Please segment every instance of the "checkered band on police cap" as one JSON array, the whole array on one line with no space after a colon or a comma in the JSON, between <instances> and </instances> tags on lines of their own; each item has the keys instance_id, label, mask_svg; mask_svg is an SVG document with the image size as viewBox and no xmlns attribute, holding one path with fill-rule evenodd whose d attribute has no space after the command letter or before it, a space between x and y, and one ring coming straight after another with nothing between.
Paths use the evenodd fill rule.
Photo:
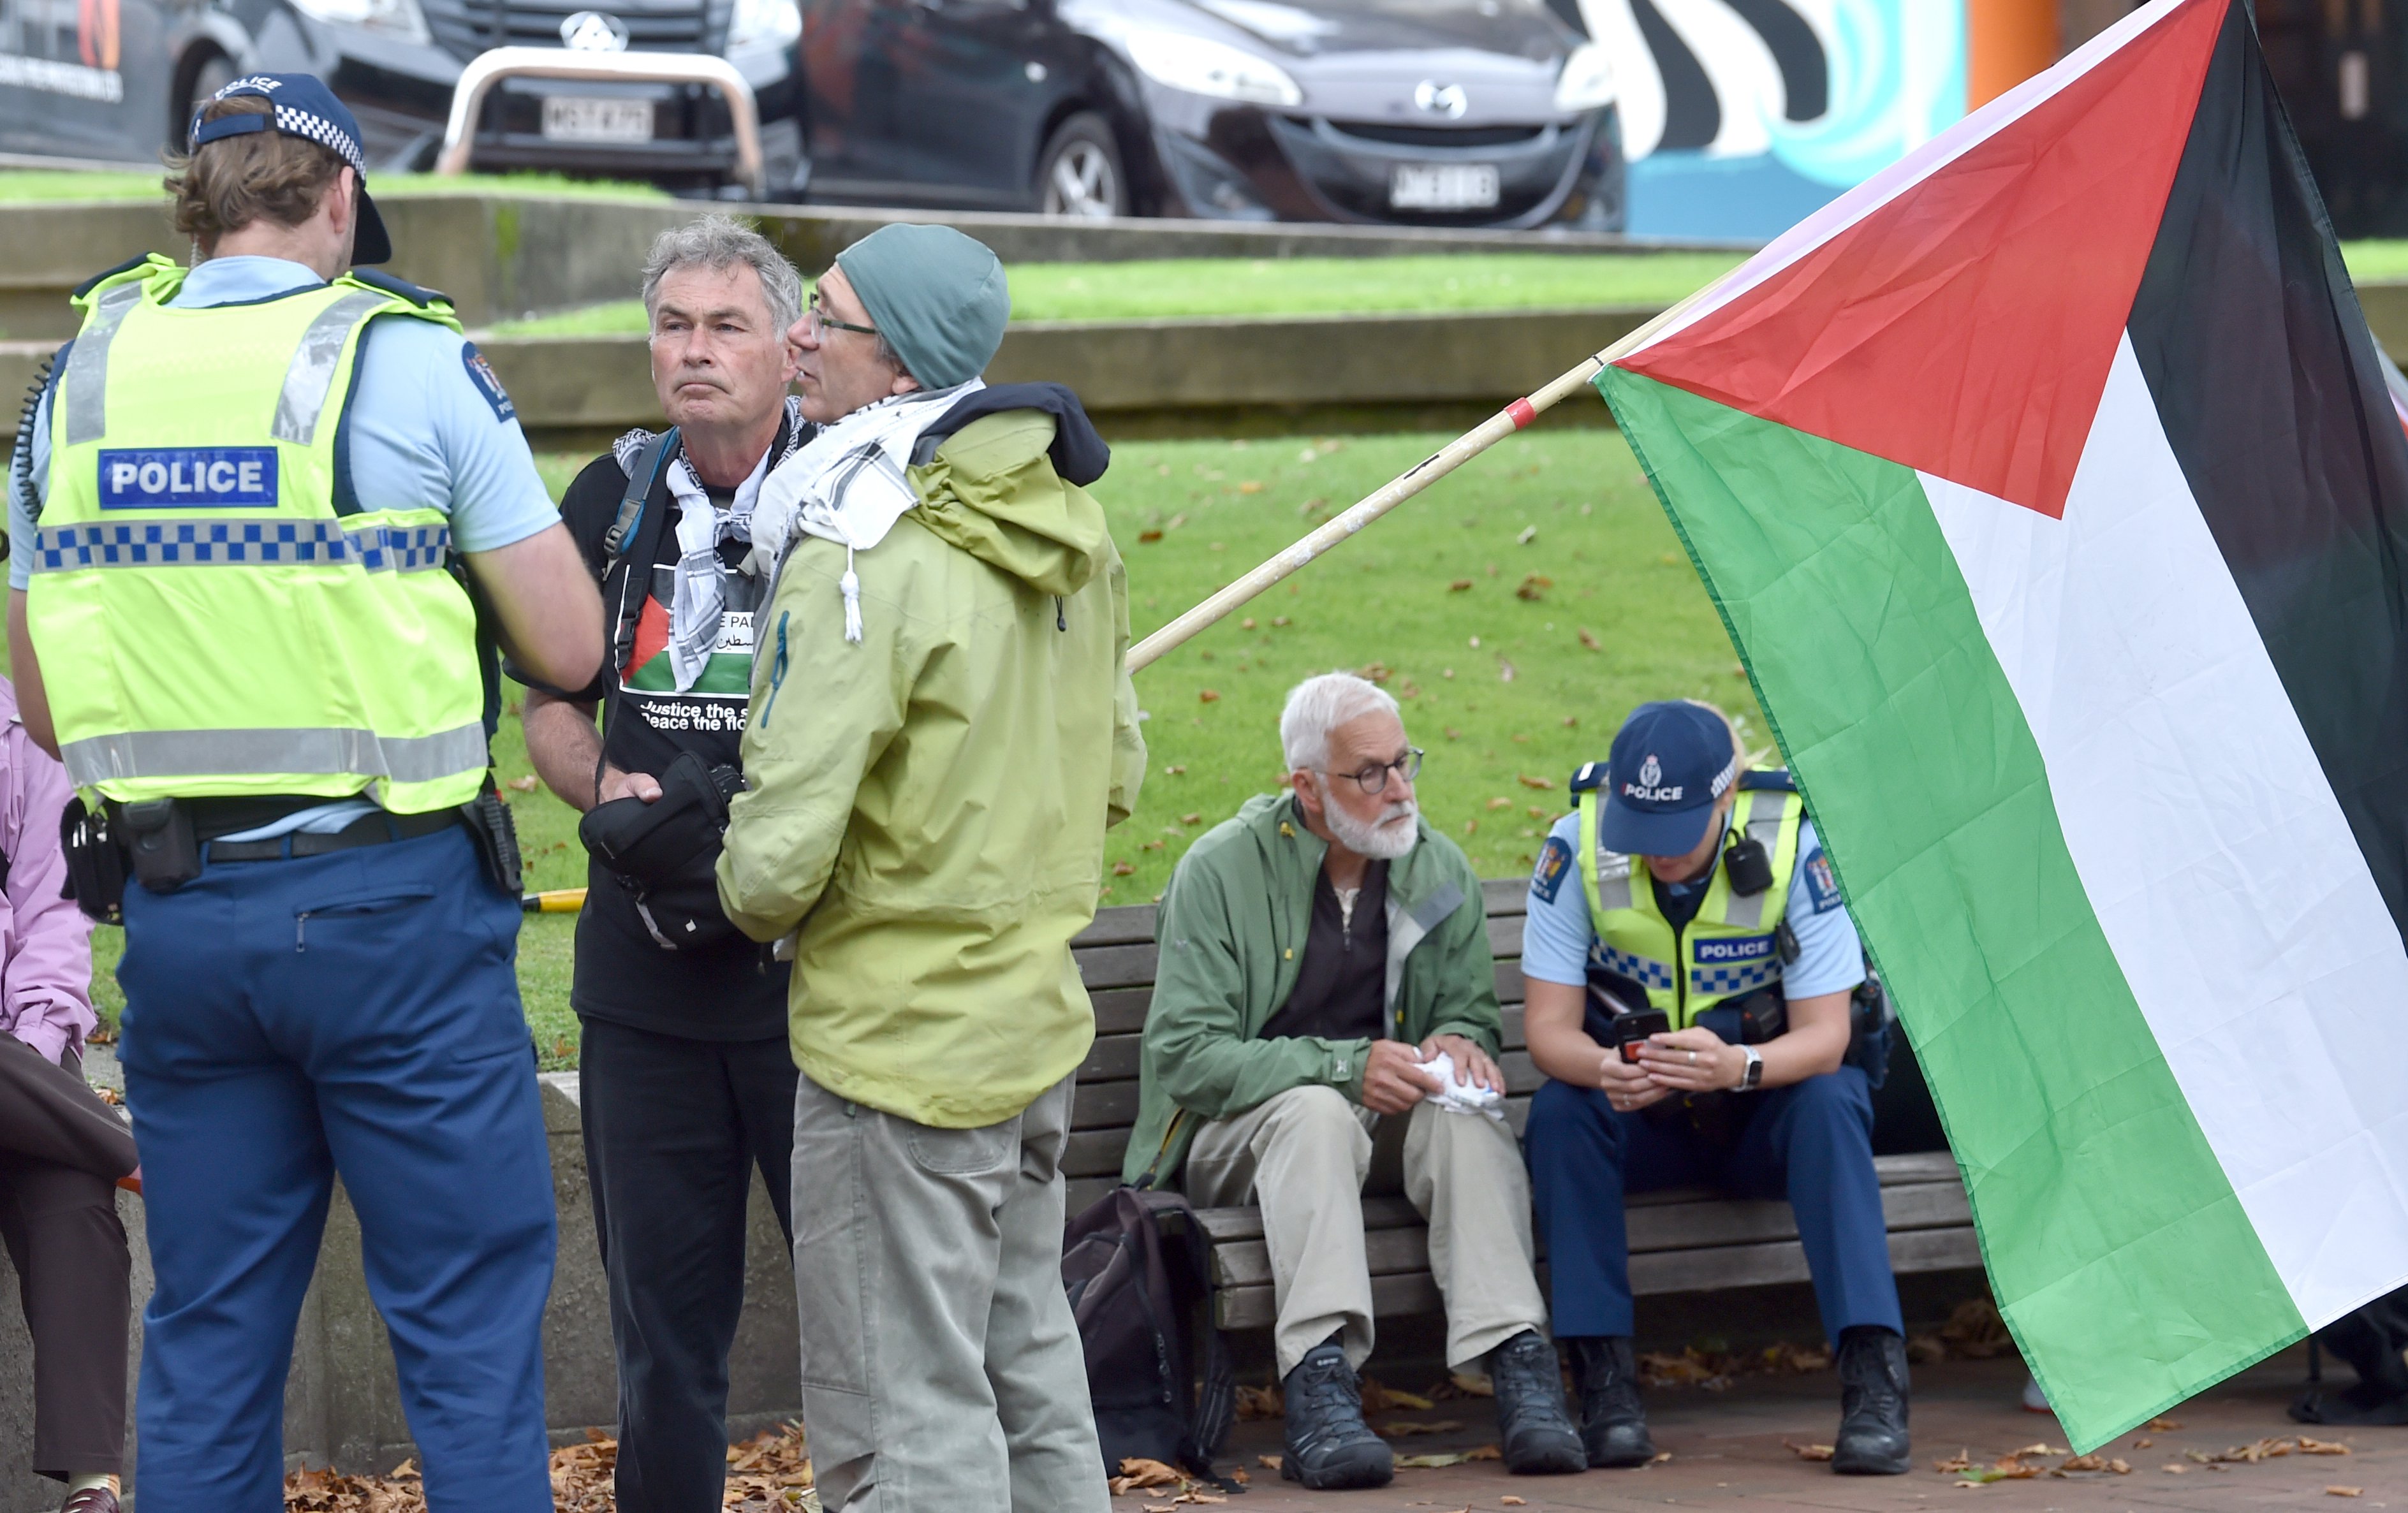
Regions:
<instances>
[{"instance_id":1,"label":"checkered band on police cap","mask_svg":"<svg viewBox=\"0 0 2408 1513\"><path fill-rule=\"evenodd\" d=\"M244 94L274 100L273 124L276 131L309 139L336 152L366 182L365 158L351 117L319 79L308 75L255 75L237 79L215 92L212 102ZM237 115L203 122L201 111L195 111L189 136L194 148L212 140L265 129L267 117Z\"/></svg>"}]
</instances>

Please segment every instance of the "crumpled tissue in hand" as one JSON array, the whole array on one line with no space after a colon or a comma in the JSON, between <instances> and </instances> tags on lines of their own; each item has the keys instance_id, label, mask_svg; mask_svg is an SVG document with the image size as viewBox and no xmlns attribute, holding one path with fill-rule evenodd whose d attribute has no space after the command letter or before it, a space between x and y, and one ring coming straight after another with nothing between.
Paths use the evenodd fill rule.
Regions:
<instances>
[{"instance_id":1,"label":"crumpled tissue in hand","mask_svg":"<svg viewBox=\"0 0 2408 1513\"><path fill-rule=\"evenodd\" d=\"M1422 1070L1438 1079L1441 1090L1431 1098L1438 1107L1449 1113L1484 1116L1499 1122L1505 1121L1501 1107L1503 1096L1499 1091L1482 1087L1460 1078L1448 1052L1441 1050L1422 1065Z\"/></svg>"}]
</instances>

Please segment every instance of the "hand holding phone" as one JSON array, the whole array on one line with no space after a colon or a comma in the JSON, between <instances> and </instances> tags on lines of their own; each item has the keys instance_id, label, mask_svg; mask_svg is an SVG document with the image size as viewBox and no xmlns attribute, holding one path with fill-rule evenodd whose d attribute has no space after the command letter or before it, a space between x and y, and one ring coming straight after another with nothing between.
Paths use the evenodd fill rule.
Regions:
<instances>
[{"instance_id":1,"label":"hand holding phone","mask_svg":"<svg viewBox=\"0 0 2408 1513\"><path fill-rule=\"evenodd\" d=\"M1671 1026L1668 1015L1662 1010L1651 1008L1626 1012L1614 1017L1611 1023L1619 1058L1626 1064L1638 1064L1640 1049L1653 1034L1670 1034Z\"/></svg>"}]
</instances>

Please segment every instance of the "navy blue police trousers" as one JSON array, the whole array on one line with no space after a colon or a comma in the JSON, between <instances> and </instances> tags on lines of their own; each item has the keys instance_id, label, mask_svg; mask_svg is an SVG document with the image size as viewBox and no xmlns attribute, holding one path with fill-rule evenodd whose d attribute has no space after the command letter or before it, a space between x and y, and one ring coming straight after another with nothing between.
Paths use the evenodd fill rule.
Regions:
<instances>
[{"instance_id":1,"label":"navy blue police trousers","mask_svg":"<svg viewBox=\"0 0 2408 1513\"><path fill-rule=\"evenodd\" d=\"M337 1174L359 1219L366 1285L387 1325L430 1506L467 1513L549 1513L540 1323L553 1271L555 1208L531 1047L514 976L519 906L488 882L463 829L316 857L217 864L170 895L127 889L122 1057L143 1173L155 1291L147 1307L137 1402L137 1493L148 1513L280 1513L285 1389L299 1310L313 1272Z\"/></svg>"},{"instance_id":2,"label":"navy blue police trousers","mask_svg":"<svg viewBox=\"0 0 2408 1513\"><path fill-rule=\"evenodd\" d=\"M1706 1142L1685 1127L1612 1108L1603 1091L1548 1080L1534 1095L1525 1137L1538 1224L1552 1274L1552 1323L1557 1337L1631 1335L1635 1326L1624 1198L1627 1193L1708 1185L1738 1197L1789 1200L1810 1266L1823 1324L1833 1342L1847 1326L1877 1325L1903 1334L1870 1140L1872 1113L1868 1079L1856 1066L1843 1067L1785 1087L1737 1096L1751 1112L1736 1141L1727 1149Z\"/></svg>"}]
</instances>

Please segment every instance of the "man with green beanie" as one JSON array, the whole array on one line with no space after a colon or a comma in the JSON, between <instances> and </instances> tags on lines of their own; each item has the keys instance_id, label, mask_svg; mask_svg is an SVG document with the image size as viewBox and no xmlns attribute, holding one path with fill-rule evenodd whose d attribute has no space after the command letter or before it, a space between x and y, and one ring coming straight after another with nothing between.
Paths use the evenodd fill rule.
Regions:
<instances>
[{"instance_id":1,"label":"man with green beanie","mask_svg":"<svg viewBox=\"0 0 2408 1513\"><path fill-rule=\"evenodd\" d=\"M989 249L946 227L893 224L840 253L794 329L804 414L822 429L764 482L752 524L754 554L770 574L743 751L748 791L734 799L719 874L722 903L740 929L793 956L789 1042L798 1069L792 1188L805 1413L824 1507L898 1513L1025 1508L1101 1513L1110 1506L1081 1349L1059 1273L1073 1076L1094 1039L1094 1017L1068 944L1091 921L1101 883L1103 831L1133 806L1145 759L1124 660L1129 634L1124 569L1090 485L1110 459L1074 395L1057 384L982 385L1010 311L1004 273Z\"/></svg>"}]
</instances>

